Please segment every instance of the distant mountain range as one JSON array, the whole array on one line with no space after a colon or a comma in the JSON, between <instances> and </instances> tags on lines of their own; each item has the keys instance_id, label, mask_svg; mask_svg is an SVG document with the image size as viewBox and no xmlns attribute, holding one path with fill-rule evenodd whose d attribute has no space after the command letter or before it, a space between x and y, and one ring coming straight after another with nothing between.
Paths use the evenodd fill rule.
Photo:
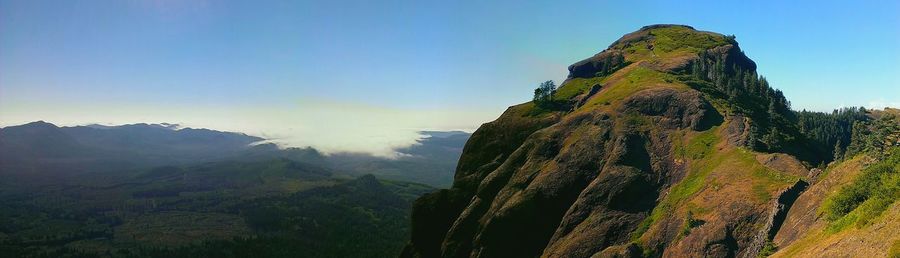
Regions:
<instances>
[{"instance_id":1,"label":"distant mountain range","mask_svg":"<svg viewBox=\"0 0 900 258\"><path fill-rule=\"evenodd\" d=\"M445 132L427 131L417 144L396 150L400 157L388 158L359 153L337 153L326 155L313 148L280 148L262 138L239 133L187 128L172 124L138 124L115 126L94 125L63 127L40 121L0 129L0 255L6 257L70 257L74 256L153 257L216 257L227 256L250 257L388 257L398 254L409 236L409 218L412 201L421 195L451 184L457 161L469 134L457 131Z\"/></svg>"},{"instance_id":2,"label":"distant mountain range","mask_svg":"<svg viewBox=\"0 0 900 258\"><path fill-rule=\"evenodd\" d=\"M178 129L168 124L134 124L118 126L101 126L97 125L66 127L59 127L50 123L40 121L0 129L0 174L30 177L62 177L91 172L104 172L136 169L154 166L183 164L216 160L234 156L250 149L252 143L262 141L262 138L237 133L188 128Z\"/></svg>"},{"instance_id":3,"label":"distant mountain range","mask_svg":"<svg viewBox=\"0 0 900 258\"><path fill-rule=\"evenodd\" d=\"M111 126L93 124L84 126L62 127L42 121L22 125L0 128L0 176L23 179L28 182L42 183L51 182L88 173L123 175L157 166L184 165L225 160L248 161L283 158L333 169L338 176L356 177L367 173L390 179L418 182L440 187L448 187L452 181L455 166L464 145L470 134L459 131L423 131L424 138L414 145L396 150L402 157L391 159L360 153L339 153L325 155L313 148L292 148L282 149L271 143L264 143L264 138L233 132L225 132L206 129L182 128L175 124L135 124Z\"/></svg>"}]
</instances>

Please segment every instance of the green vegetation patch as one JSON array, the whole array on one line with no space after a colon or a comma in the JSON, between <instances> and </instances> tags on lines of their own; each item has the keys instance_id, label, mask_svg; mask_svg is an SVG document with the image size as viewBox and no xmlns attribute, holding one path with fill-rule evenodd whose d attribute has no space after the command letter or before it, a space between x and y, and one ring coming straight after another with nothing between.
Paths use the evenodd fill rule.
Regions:
<instances>
[{"instance_id":1,"label":"green vegetation patch","mask_svg":"<svg viewBox=\"0 0 900 258\"><path fill-rule=\"evenodd\" d=\"M888 157L867 167L849 184L840 189L837 193L828 197L820 209L820 213L830 222L828 229L831 233L839 232L854 224L858 229L869 224L892 204L900 198L900 148L894 148Z\"/></svg>"},{"instance_id":2,"label":"green vegetation patch","mask_svg":"<svg viewBox=\"0 0 900 258\"><path fill-rule=\"evenodd\" d=\"M594 85L601 84L606 77L593 77L591 78L574 78L567 80L564 84L559 87L554 96L553 95L554 100L567 101L589 90Z\"/></svg>"},{"instance_id":3,"label":"green vegetation patch","mask_svg":"<svg viewBox=\"0 0 900 258\"><path fill-rule=\"evenodd\" d=\"M892 244L892 245L889 251L888 257L891 258L900 258L900 240L895 240Z\"/></svg>"},{"instance_id":4,"label":"green vegetation patch","mask_svg":"<svg viewBox=\"0 0 900 258\"><path fill-rule=\"evenodd\" d=\"M611 79L608 77L601 81L605 88L584 105L582 109L589 110L592 108L583 108L586 107L591 107L599 105L605 105L609 103L616 103L642 90L648 89L662 85L674 86L675 87L682 86L687 90L687 85L673 84L676 79L674 75L661 72L640 66L637 66L631 69L625 68L621 71L628 73L621 78L607 86L607 82Z\"/></svg>"},{"instance_id":5,"label":"green vegetation patch","mask_svg":"<svg viewBox=\"0 0 900 258\"><path fill-rule=\"evenodd\" d=\"M686 177L680 182L671 188L668 195L657 205L651 213L638 227L632 235L632 239L636 240L642 236L653 224L661 219L664 215L671 214L679 204L683 202L693 195L700 191L704 185L707 177L722 161L721 157L706 159L708 156L704 155L697 159L692 159L692 164ZM719 138L715 133L718 127L714 127L693 137L685 146L689 153L711 153L712 149Z\"/></svg>"},{"instance_id":6,"label":"green vegetation patch","mask_svg":"<svg viewBox=\"0 0 900 258\"><path fill-rule=\"evenodd\" d=\"M653 40L636 42L626 46L623 50L627 53L626 60L632 62L661 58L670 58L688 55L695 55L703 50L729 44L733 41L733 39L716 33L698 31L684 27L676 26L652 29L649 33L653 36Z\"/></svg>"},{"instance_id":7,"label":"green vegetation patch","mask_svg":"<svg viewBox=\"0 0 900 258\"><path fill-rule=\"evenodd\" d=\"M681 229L679 233L676 237L676 241L690 234L690 233L692 229L701 225L705 223L704 221L694 218L693 213L692 211L688 210L688 212L687 212L683 223Z\"/></svg>"},{"instance_id":8,"label":"green vegetation patch","mask_svg":"<svg viewBox=\"0 0 900 258\"><path fill-rule=\"evenodd\" d=\"M727 37L719 34L707 32L702 32L678 26L667 27L654 29L650 32L654 37L654 52L663 53L672 52L679 49L686 49L693 53L697 53L702 50L712 48L718 46L729 44L729 41Z\"/></svg>"},{"instance_id":9,"label":"green vegetation patch","mask_svg":"<svg viewBox=\"0 0 900 258\"><path fill-rule=\"evenodd\" d=\"M682 234L687 233L696 222L692 215L703 214L706 210L686 202L706 186L716 184L706 179L714 170L725 171L738 171L737 176L748 176L752 181L751 190L758 201L764 202L771 198L771 192L778 190L799 179L795 176L783 174L769 169L758 162L755 158L755 154L747 149L740 148L719 152L715 150L716 146L721 140L720 136L716 134L718 127L714 127L691 137L685 142L686 135L675 134L673 138L673 151L679 157L690 162L686 177L680 182L671 187L668 194L632 234L632 239L637 240L655 223L661 220L665 216L672 213L680 206L686 206L692 217L683 225Z\"/></svg>"},{"instance_id":10,"label":"green vegetation patch","mask_svg":"<svg viewBox=\"0 0 900 258\"><path fill-rule=\"evenodd\" d=\"M768 168L758 163L758 162L755 158L755 154L746 149L740 148L735 156L737 162L730 162L733 164L749 169L751 177L753 181L752 191L757 200L762 201L766 201L772 198L771 193L781 189L786 185L796 182L801 178L796 176L779 172Z\"/></svg>"},{"instance_id":11,"label":"green vegetation patch","mask_svg":"<svg viewBox=\"0 0 900 258\"><path fill-rule=\"evenodd\" d=\"M767 240L765 244L758 254L757 257L763 258L766 257L773 255L777 251L777 247L771 240Z\"/></svg>"},{"instance_id":12,"label":"green vegetation patch","mask_svg":"<svg viewBox=\"0 0 900 258\"><path fill-rule=\"evenodd\" d=\"M689 154L692 160L698 160L703 159L709 156L713 150L713 146L717 143L718 139L717 135L711 130L709 130L696 136L685 146L684 153Z\"/></svg>"},{"instance_id":13,"label":"green vegetation patch","mask_svg":"<svg viewBox=\"0 0 900 258\"><path fill-rule=\"evenodd\" d=\"M648 117L637 113L629 112L630 113L623 114L622 118L617 120L616 126L616 130L621 131L650 131L653 127L653 125Z\"/></svg>"}]
</instances>

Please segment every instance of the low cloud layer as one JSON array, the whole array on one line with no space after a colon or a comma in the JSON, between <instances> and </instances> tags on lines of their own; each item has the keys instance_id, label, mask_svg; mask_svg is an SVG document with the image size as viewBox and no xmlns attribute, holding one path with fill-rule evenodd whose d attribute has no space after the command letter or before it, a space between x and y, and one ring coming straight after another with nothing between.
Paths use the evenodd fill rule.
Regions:
<instances>
[{"instance_id":1,"label":"low cloud layer","mask_svg":"<svg viewBox=\"0 0 900 258\"><path fill-rule=\"evenodd\" d=\"M247 107L217 107L213 106L189 107L168 106L164 107L143 107L133 106L111 107L107 104L94 107L66 108L51 108L20 110L14 108L0 111L0 126L7 126L42 120L64 126L93 124L112 125L135 123L172 123L187 127L240 132L265 138L283 147L302 147L311 146L326 153L345 152L361 152L387 157L396 157L395 149L410 146L422 137L418 132L424 130L457 130L472 131L481 124L495 119L503 110L457 110L427 109L411 110L320 100L308 100L285 106Z\"/></svg>"}]
</instances>

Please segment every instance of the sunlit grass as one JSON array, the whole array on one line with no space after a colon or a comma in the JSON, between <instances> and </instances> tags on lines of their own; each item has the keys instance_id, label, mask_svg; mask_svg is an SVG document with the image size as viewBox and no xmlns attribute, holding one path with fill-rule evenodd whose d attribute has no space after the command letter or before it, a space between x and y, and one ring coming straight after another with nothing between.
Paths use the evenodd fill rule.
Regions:
<instances>
[{"instance_id":1,"label":"sunlit grass","mask_svg":"<svg viewBox=\"0 0 900 258\"><path fill-rule=\"evenodd\" d=\"M867 225L900 198L900 149L894 149L888 158L867 167L849 184L843 187L836 193L826 199L819 211L830 223L828 228L829 232L839 232L853 225L859 228Z\"/></svg>"}]
</instances>

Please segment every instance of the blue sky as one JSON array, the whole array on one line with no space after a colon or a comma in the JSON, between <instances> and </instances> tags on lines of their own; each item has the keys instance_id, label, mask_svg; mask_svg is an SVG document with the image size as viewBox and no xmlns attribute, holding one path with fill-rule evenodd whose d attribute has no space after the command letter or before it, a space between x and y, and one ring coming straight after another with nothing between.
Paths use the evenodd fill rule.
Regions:
<instances>
[{"instance_id":1,"label":"blue sky","mask_svg":"<svg viewBox=\"0 0 900 258\"><path fill-rule=\"evenodd\" d=\"M829 110L840 106L900 106L900 4L895 1L708 1L600 1L571 2L551 1L358 1L0 1L0 127L39 119L66 125L92 123L173 122L198 127L240 131L282 139L296 139L290 145L315 145L326 149L373 151L410 143L419 129L472 129L497 117L507 106L529 100L533 88L542 80L564 80L567 65L599 52L622 35L649 24L664 23L688 24L698 29L736 35L744 51L759 64L759 72L791 100L795 109Z\"/></svg>"}]
</instances>

